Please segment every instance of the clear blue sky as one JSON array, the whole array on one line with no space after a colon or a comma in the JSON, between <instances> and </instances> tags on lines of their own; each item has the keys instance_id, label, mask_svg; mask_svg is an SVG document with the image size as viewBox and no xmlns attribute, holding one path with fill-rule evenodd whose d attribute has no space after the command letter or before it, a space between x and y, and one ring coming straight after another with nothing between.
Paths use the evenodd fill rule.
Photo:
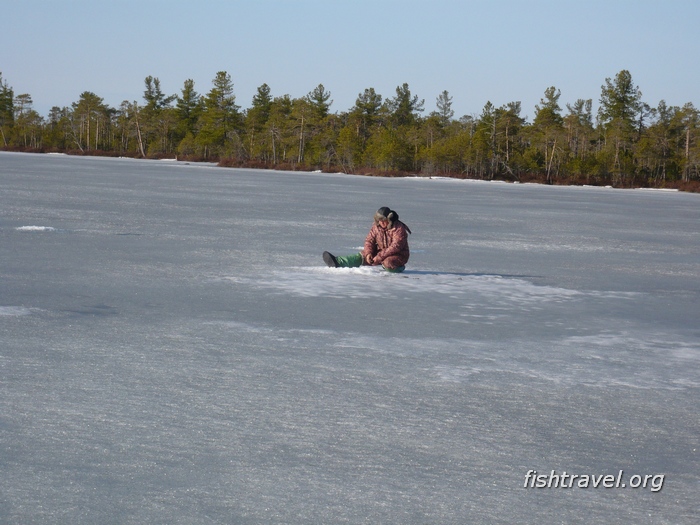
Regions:
<instances>
[{"instance_id":1,"label":"clear blue sky","mask_svg":"<svg viewBox=\"0 0 700 525\"><path fill-rule=\"evenodd\" d=\"M142 102L145 76L158 77L165 94L179 94L186 79L194 79L197 92L207 93L218 70L231 74L238 105L247 109L258 87L267 82L274 96L303 97L321 83L331 94L333 112L351 109L359 93L371 86L386 99L395 96L396 87L407 82L412 93L425 100L425 115L435 109L435 98L446 89L451 95L456 116L479 115L488 100L498 107L512 101L522 102L522 115L531 118L547 86L561 89L560 105L591 97L596 108L603 83L625 68L643 93L643 100L655 107L662 98L670 105L700 104L700 39L696 28L700 19L700 0L246 0L54 0L0 0L0 72L16 94L29 93L36 110L45 117L52 106L69 106L84 91L92 91L116 108L125 100Z\"/></svg>"}]
</instances>

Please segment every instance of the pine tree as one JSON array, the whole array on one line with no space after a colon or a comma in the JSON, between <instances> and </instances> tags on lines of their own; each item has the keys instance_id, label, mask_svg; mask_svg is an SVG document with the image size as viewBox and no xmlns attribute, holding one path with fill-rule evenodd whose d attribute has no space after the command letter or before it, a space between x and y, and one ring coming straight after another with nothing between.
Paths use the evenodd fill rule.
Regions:
<instances>
[{"instance_id":1,"label":"pine tree","mask_svg":"<svg viewBox=\"0 0 700 525\"><path fill-rule=\"evenodd\" d=\"M179 142L178 151L186 155L193 154L192 148L197 124L202 112L202 104L201 97L194 88L195 84L192 79L187 79L184 83L181 93L176 102L177 133ZM182 143L186 140L185 144Z\"/></svg>"},{"instance_id":2,"label":"pine tree","mask_svg":"<svg viewBox=\"0 0 700 525\"><path fill-rule=\"evenodd\" d=\"M246 113L245 120L245 127L247 136L248 150L250 158L264 158L272 153L268 148L269 144L269 136L263 130L269 118L273 103L270 88L266 83L258 87L257 91L252 100L252 105Z\"/></svg>"},{"instance_id":3,"label":"pine tree","mask_svg":"<svg viewBox=\"0 0 700 525\"><path fill-rule=\"evenodd\" d=\"M381 95L377 93L374 88L368 88L362 93L358 94L354 107L350 110L349 117L353 119L355 133L360 139L363 146L369 137L374 126L379 122L383 104Z\"/></svg>"},{"instance_id":4,"label":"pine tree","mask_svg":"<svg viewBox=\"0 0 700 525\"><path fill-rule=\"evenodd\" d=\"M613 175L613 183L624 184L627 176L634 171L633 158L633 144L639 135L636 129L636 118L643 107L641 101L642 94L638 87L634 85L630 72L626 70L621 70L613 81L608 77L602 87L598 116L605 138L605 151L608 161L608 166Z\"/></svg>"},{"instance_id":5,"label":"pine tree","mask_svg":"<svg viewBox=\"0 0 700 525\"><path fill-rule=\"evenodd\" d=\"M392 115L392 121L396 127L415 124L418 118L418 114L424 110L424 100L419 100L418 95L412 96L408 84L404 83L403 85L396 88L396 97L387 101L388 106Z\"/></svg>"},{"instance_id":6,"label":"pine tree","mask_svg":"<svg viewBox=\"0 0 700 525\"><path fill-rule=\"evenodd\" d=\"M14 120L14 95L13 91L2 78L2 74L0 71L0 138L4 146L7 146L9 142L9 136Z\"/></svg>"},{"instance_id":7,"label":"pine tree","mask_svg":"<svg viewBox=\"0 0 700 525\"><path fill-rule=\"evenodd\" d=\"M92 92L85 91L81 94L79 101L72 104L72 108L71 129L73 141L81 151L88 151L101 148L101 141L110 122L108 108L104 103L103 99Z\"/></svg>"},{"instance_id":8,"label":"pine tree","mask_svg":"<svg viewBox=\"0 0 700 525\"><path fill-rule=\"evenodd\" d=\"M438 111L438 115L440 119L442 126L447 126L450 122L454 116L454 112L452 109L452 103L453 97L450 97L448 92L449 91L445 90L437 97L436 102L436 106Z\"/></svg>"},{"instance_id":9,"label":"pine tree","mask_svg":"<svg viewBox=\"0 0 700 525\"><path fill-rule=\"evenodd\" d=\"M329 101L331 94L330 92L326 90L323 84L319 84L316 88L307 95L307 99L314 111L317 122L319 122L328 116L330 107L334 101Z\"/></svg>"},{"instance_id":10,"label":"pine tree","mask_svg":"<svg viewBox=\"0 0 700 525\"><path fill-rule=\"evenodd\" d=\"M536 112L532 128L535 146L544 153L544 165L539 167L545 170L547 184L553 183L556 159L558 167L563 161L560 154L565 144L563 122L559 100L561 92L553 86L546 89L544 98L540 100L540 104L535 106Z\"/></svg>"},{"instance_id":11,"label":"pine tree","mask_svg":"<svg viewBox=\"0 0 700 525\"><path fill-rule=\"evenodd\" d=\"M176 117L172 110L172 102L178 97L174 95L166 96L161 89L160 80L149 75L145 80L144 99L146 103L141 112L142 117L141 128L144 142L148 145L148 153L152 154L156 152L167 153L172 149L172 140L176 126Z\"/></svg>"},{"instance_id":12,"label":"pine tree","mask_svg":"<svg viewBox=\"0 0 700 525\"><path fill-rule=\"evenodd\" d=\"M289 95L274 98L270 107L270 114L265 127L265 133L270 136L271 155L272 163L275 164L288 161L288 154L296 143L293 130L294 125L294 121L292 116L293 102Z\"/></svg>"},{"instance_id":13,"label":"pine tree","mask_svg":"<svg viewBox=\"0 0 700 525\"><path fill-rule=\"evenodd\" d=\"M679 114L682 126L683 136L681 142L683 154L683 166L682 170L684 183L694 179L700 179L700 142L697 137L700 133L700 111L691 103L686 103L680 111Z\"/></svg>"},{"instance_id":14,"label":"pine tree","mask_svg":"<svg viewBox=\"0 0 700 525\"><path fill-rule=\"evenodd\" d=\"M233 92L233 83L229 74L224 71L219 71L213 81L213 86L204 99L204 110L200 118L200 131L196 141L205 149L205 157L227 155L233 154L238 138L237 134L240 124L239 106L235 102L235 96Z\"/></svg>"}]
</instances>

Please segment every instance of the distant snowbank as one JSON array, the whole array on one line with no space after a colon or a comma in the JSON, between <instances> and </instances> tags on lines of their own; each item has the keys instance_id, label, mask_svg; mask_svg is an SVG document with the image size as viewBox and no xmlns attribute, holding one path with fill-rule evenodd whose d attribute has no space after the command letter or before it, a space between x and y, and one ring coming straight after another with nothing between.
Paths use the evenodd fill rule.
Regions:
<instances>
[{"instance_id":1,"label":"distant snowbank","mask_svg":"<svg viewBox=\"0 0 700 525\"><path fill-rule=\"evenodd\" d=\"M446 182L458 184L479 184L517 186L526 186L544 188L564 188L595 191L606 191L610 190L621 191L641 191L673 193L688 193L675 188L618 188L608 185L604 186L588 185L587 184L579 185L575 184L549 185L536 182L523 182L515 181L511 182L499 180L466 179L442 176L431 176L427 177L417 176L409 176L402 179L417 181L431 181Z\"/></svg>"}]
</instances>

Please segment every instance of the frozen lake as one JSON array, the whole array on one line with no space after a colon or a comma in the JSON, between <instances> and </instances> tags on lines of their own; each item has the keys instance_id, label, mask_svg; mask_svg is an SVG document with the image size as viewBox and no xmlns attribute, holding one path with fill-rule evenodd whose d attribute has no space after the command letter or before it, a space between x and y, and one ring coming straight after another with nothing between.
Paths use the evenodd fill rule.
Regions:
<instances>
[{"instance_id":1,"label":"frozen lake","mask_svg":"<svg viewBox=\"0 0 700 525\"><path fill-rule=\"evenodd\" d=\"M381 179L341 175L234 170L172 162L0 153L0 524L324 524L609 523L696 524L700 514L700 195L655 191L552 187L423 179ZM412 257L404 274L394 275L372 269L327 269L320 258L323 250L344 255L359 250L377 207L395 208L411 230ZM574 487L538 488L527 473L547 474L550 486L563 473L579 476ZM603 476L614 476L621 486L603 487Z\"/></svg>"}]
</instances>

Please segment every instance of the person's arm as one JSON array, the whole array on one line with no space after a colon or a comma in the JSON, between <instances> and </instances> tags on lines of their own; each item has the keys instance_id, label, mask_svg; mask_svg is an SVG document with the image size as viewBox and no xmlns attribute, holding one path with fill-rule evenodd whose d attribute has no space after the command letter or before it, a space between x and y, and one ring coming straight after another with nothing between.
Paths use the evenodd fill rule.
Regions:
<instances>
[{"instance_id":1,"label":"person's arm","mask_svg":"<svg viewBox=\"0 0 700 525\"><path fill-rule=\"evenodd\" d=\"M367 264L372 264L372 258L376 255L377 251L376 230L376 226L373 225L370 230L365 240L364 244L364 248L362 254L363 258Z\"/></svg>"},{"instance_id":2,"label":"person's arm","mask_svg":"<svg viewBox=\"0 0 700 525\"><path fill-rule=\"evenodd\" d=\"M404 227L399 226L392 230L391 231L391 244L375 255L374 259L375 263L379 263L388 257L399 254L403 250L407 243L407 233Z\"/></svg>"}]
</instances>

